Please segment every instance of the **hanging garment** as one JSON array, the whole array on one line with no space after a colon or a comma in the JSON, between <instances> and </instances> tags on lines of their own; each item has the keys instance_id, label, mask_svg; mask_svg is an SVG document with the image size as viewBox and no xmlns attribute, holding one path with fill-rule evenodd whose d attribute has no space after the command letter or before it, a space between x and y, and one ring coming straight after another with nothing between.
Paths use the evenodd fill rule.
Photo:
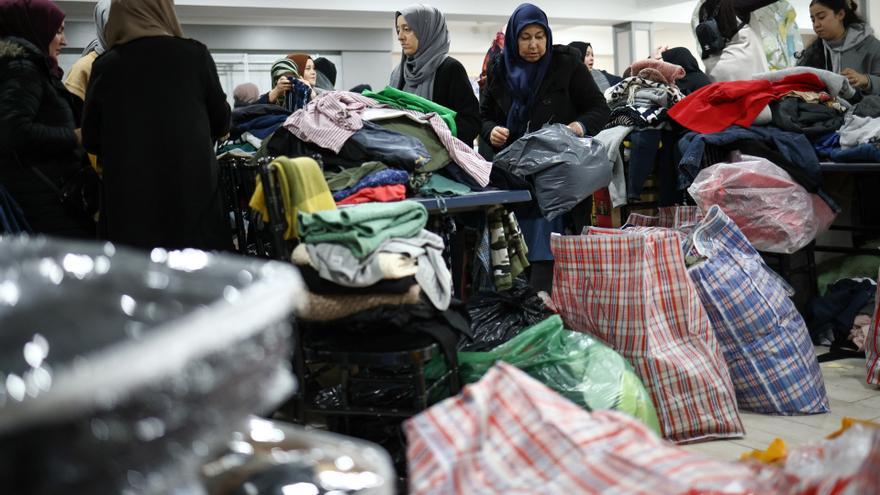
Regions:
<instances>
[{"instance_id":1,"label":"hanging garment","mask_svg":"<svg viewBox=\"0 0 880 495\"><path fill-rule=\"evenodd\" d=\"M826 85L814 74L809 73L793 74L775 82L763 80L740 81L713 83L690 94L670 109L669 116L684 127L703 134L720 132L734 125L749 127L769 103L792 91L821 91L826 89Z\"/></svg>"},{"instance_id":2,"label":"hanging garment","mask_svg":"<svg viewBox=\"0 0 880 495\"><path fill-rule=\"evenodd\" d=\"M404 423L409 470L409 492L415 495L435 495L457 493L535 495L568 494L626 494L631 495L705 493L726 493L734 485L737 493L780 493L756 481L752 469L745 464L719 461L675 447L659 439L647 426L627 415L616 411L587 412L511 365L501 362L490 369L480 381L465 388L461 394L440 403Z\"/></svg>"},{"instance_id":3,"label":"hanging garment","mask_svg":"<svg viewBox=\"0 0 880 495\"><path fill-rule=\"evenodd\" d=\"M865 346L866 352L866 357L867 383L875 385L880 385L880 283L878 283L878 292L875 298L875 308L871 326L869 330ZM880 274L878 274L878 281L880 281Z\"/></svg>"},{"instance_id":4,"label":"hanging garment","mask_svg":"<svg viewBox=\"0 0 880 495\"><path fill-rule=\"evenodd\" d=\"M293 158L281 157L270 163L269 167L278 174L278 179L287 227L283 237L287 240L298 237L300 232L299 213L312 213L336 209L336 205L323 177L320 167L314 159L306 157ZM264 221L269 222L269 214L265 201L265 197L261 181L257 181L255 189L250 201L249 206L260 213Z\"/></svg>"},{"instance_id":5,"label":"hanging garment","mask_svg":"<svg viewBox=\"0 0 880 495\"><path fill-rule=\"evenodd\" d=\"M612 179L607 188L614 208L627 204L627 200L626 181L623 160L620 152L622 143L626 138L634 129L634 127L618 126L611 128L605 129L595 136L595 139L603 144L607 152L609 161L613 164L612 173Z\"/></svg>"},{"instance_id":6,"label":"hanging garment","mask_svg":"<svg viewBox=\"0 0 880 495\"><path fill-rule=\"evenodd\" d=\"M388 185L365 187L338 201L338 205L354 205L375 202L392 202L406 200L406 184L394 184Z\"/></svg>"},{"instance_id":7,"label":"hanging garment","mask_svg":"<svg viewBox=\"0 0 880 495\"><path fill-rule=\"evenodd\" d=\"M768 267L733 221L714 205L693 232L691 255L700 259L687 269L697 289L722 348L736 392L738 406L743 410L767 414L813 414L829 412L829 405L822 375L806 325L789 297L790 287Z\"/></svg>"},{"instance_id":8,"label":"hanging garment","mask_svg":"<svg viewBox=\"0 0 880 495\"><path fill-rule=\"evenodd\" d=\"M528 248L514 213L506 210L503 206L495 205L487 211L491 265L494 283L496 291L504 291L513 287L513 280L517 277L529 266L528 255Z\"/></svg>"},{"instance_id":9,"label":"hanging garment","mask_svg":"<svg viewBox=\"0 0 880 495\"><path fill-rule=\"evenodd\" d=\"M678 173L675 158L677 132L655 129L640 129L629 134L630 152L627 174L627 193L628 199L640 201L645 181L653 172L659 195L658 206L669 206L681 202L681 195L678 189Z\"/></svg>"},{"instance_id":10,"label":"hanging garment","mask_svg":"<svg viewBox=\"0 0 880 495\"><path fill-rule=\"evenodd\" d=\"M338 153L347 140L363 125L362 115L366 108L380 108L380 104L368 97L348 92L327 92L317 97L303 111L295 112L283 125L299 138ZM475 152L472 147L455 138L439 115L435 114L424 114L410 110L400 110L419 120L427 120L438 137L449 153L452 160L460 166L482 186L488 185L492 166Z\"/></svg>"},{"instance_id":11,"label":"hanging garment","mask_svg":"<svg viewBox=\"0 0 880 495\"><path fill-rule=\"evenodd\" d=\"M552 299L568 328L597 336L630 361L651 393L659 416L664 437L674 441L692 441L701 439L737 437L744 435L736 404L736 397L726 363L696 289L687 274L679 236L674 233L631 234L617 230L591 230L591 235L551 237L551 245L555 259Z\"/></svg>"},{"instance_id":12,"label":"hanging garment","mask_svg":"<svg viewBox=\"0 0 880 495\"><path fill-rule=\"evenodd\" d=\"M372 173L360 179L355 185L338 191L333 193L334 200L340 201L365 188L385 185L406 184L409 180L409 174L403 170L391 169L384 169Z\"/></svg>"},{"instance_id":13,"label":"hanging garment","mask_svg":"<svg viewBox=\"0 0 880 495\"><path fill-rule=\"evenodd\" d=\"M343 209L304 214L300 215L302 240L308 244L335 243L349 248L356 257L362 259L374 251L384 240L396 237L407 238L415 236L425 227L428 215L424 206L414 201L401 201L393 203L380 203L359 205Z\"/></svg>"}]
</instances>

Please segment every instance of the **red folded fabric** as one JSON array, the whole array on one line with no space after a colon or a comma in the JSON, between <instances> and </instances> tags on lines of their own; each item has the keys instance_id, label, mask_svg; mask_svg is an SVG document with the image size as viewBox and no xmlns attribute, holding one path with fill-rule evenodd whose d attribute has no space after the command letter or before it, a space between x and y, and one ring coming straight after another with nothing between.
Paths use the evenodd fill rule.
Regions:
<instances>
[{"instance_id":1,"label":"red folded fabric","mask_svg":"<svg viewBox=\"0 0 880 495\"><path fill-rule=\"evenodd\" d=\"M389 202L398 201L406 199L406 186L402 184L380 186L364 188L351 195L337 202L337 205L351 205L372 202Z\"/></svg>"},{"instance_id":2,"label":"red folded fabric","mask_svg":"<svg viewBox=\"0 0 880 495\"><path fill-rule=\"evenodd\" d=\"M631 75L639 75L642 70L648 68L658 71L664 80L660 81L670 85L675 85L675 82L685 76L685 71L681 66L660 60L650 59L645 59L634 62L631 67Z\"/></svg>"},{"instance_id":3,"label":"red folded fabric","mask_svg":"<svg viewBox=\"0 0 880 495\"><path fill-rule=\"evenodd\" d=\"M668 113L669 117L688 129L704 134L720 132L733 125L749 127L765 107L771 102L781 98L790 91L821 91L826 89L826 85L813 73L802 73L788 76L776 82L761 80L722 82L710 84L694 92L673 106Z\"/></svg>"}]
</instances>

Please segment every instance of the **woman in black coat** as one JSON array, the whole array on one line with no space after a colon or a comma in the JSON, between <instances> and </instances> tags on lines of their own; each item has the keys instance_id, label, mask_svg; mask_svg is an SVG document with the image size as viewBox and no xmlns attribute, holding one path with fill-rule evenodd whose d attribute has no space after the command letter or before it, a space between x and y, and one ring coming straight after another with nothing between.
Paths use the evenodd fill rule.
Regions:
<instances>
[{"instance_id":1,"label":"woman in black coat","mask_svg":"<svg viewBox=\"0 0 880 495\"><path fill-rule=\"evenodd\" d=\"M69 94L61 81L57 58L66 42L64 35L64 13L50 0L3 0L0 4L0 182L20 205L32 229L36 232L71 237L94 238L94 223L83 213L66 208L60 202L59 188L82 168L79 140Z\"/></svg>"},{"instance_id":2,"label":"woman in black coat","mask_svg":"<svg viewBox=\"0 0 880 495\"><path fill-rule=\"evenodd\" d=\"M395 18L397 37L402 49L401 63L391 73L390 84L394 88L418 95L450 109L456 111L457 138L471 146L479 132L480 126L479 105L467 74L461 63L448 55L450 45L447 25L444 14L434 7L419 4L408 7L396 13Z\"/></svg>"},{"instance_id":3,"label":"woman in black coat","mask_svg":"<svg viewBox=\"0 0 880 495\"><path fill-rule=\"evenodd\" d=\"M228 132L230 113L211 55L204 45L194 40L184 39L171 0L114 0L105 32L109 50L95 61L84 110L83 138L86 149L98 156L103 168L102 226L108 240L142 248L196 248L209 250L231 248L231 235L223 211L218 180L218 168L213 148L214 141Z\"/></svg>"},{"instance_id":4,"label":"woman in black coat","mask_svg":"<svg viewBox=\"0 0 880 495\"><path fill-rule=\"evenodd\" d=\"M535 5L522 4L514 12L507 25L503 53L490 65L487 83L480 100L480 112L482 120L481 137L498 152L527 133L540 129L544 124L566 123L578 136L598 134L609 120L610 111L604 98L583 62L581 53L575 48L552 44L552 35L545 13ZM516 213L529 249L529 260L532 264L531 283L536 289L549 291L552 273L552 256L549 237L552 232L563 232L562 216L550 221L541 216L532 204L530 208L518 208Z\"/></svg>"}]
</instances>

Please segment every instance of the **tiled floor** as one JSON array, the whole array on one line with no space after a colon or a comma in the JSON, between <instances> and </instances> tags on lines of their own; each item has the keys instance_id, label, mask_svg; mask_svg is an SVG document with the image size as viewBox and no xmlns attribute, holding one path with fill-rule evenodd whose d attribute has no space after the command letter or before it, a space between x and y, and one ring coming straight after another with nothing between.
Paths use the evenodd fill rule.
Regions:
<instances>
[{"instance_id":1,"label":"tiled floor","mask_svg":"<svg viewBox=\"0 0 880 495\"><path fill-rule=\"evenodd\" d=\"M865 384L865 359L846 359L821 364L831 408L831 413L820 415L783 417L763 415L741 412L746 432L746 437L732 440L708 442L683 446L688 450L700 452L719 459L728 460L737 460L741 453L755 449L765 449L774 438L782 438L789 447L820 439L839 428L842 418L847 416L862 419L880 420L880 389Z\"/></svg>"}]
</instances>

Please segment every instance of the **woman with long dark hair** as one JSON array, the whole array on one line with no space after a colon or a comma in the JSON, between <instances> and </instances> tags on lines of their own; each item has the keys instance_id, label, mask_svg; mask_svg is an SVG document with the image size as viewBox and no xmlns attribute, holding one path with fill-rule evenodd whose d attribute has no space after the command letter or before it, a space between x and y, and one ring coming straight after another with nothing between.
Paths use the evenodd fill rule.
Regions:
<instances>
[{"instance_id":1,"label":"woman with long dark hair","mask_svg":"<svg viewBox=\"0 0 880 495\"><path fill-rule=\"evenodd\" d=\"M810 4L810 15L814 31L819 38L804 50L799 65L829 70L846 76L852 85L863 94L880 94L880 42L873 34L873 30L857 15L855 3L849 0L813 0Z\"/></svg>"}]
</instances>

